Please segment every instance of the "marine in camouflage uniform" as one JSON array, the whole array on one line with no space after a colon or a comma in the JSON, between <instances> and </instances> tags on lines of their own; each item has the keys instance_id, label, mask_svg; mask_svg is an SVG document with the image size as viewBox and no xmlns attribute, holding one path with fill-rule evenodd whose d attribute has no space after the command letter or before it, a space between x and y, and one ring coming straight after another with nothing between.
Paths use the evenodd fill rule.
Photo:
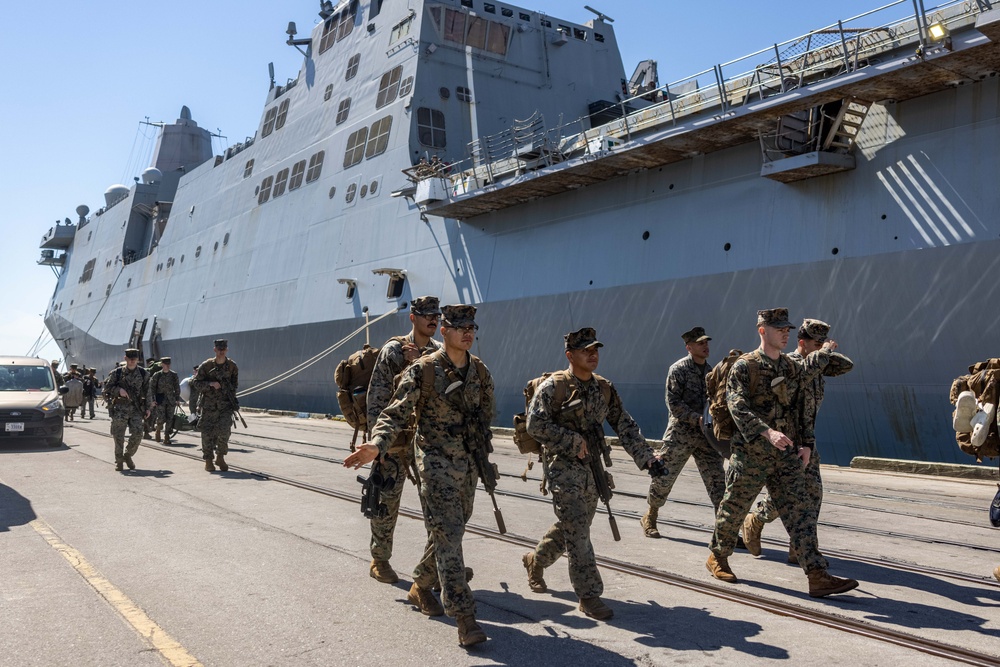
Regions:
<instances>
[{"instance_id":1,"label":"marine in camouflage uniform","mask_svg":"<svg viewBox=\"0 0 1000 667\"><path fill-rule=\"evenodd\" d=\"M132 458L138 449L143 436L143 422L145 414L139 410L146 405L149 382L148 372L139 366L139 350L132 348L125 350L125 366L117 368L110 373L104 384L104 397L108 403L111 417L111 434L114 438L116 470L122 470L125 463L131 469L136 468ZM127 448L125 446L125 435L126 429L130 430Z\"/></svg>"},{"instance_id":2,"label":"marine in camouflage uniform","mask_svg":"<svg viewBox=\"0 0 1000 667\"><path fill-rule=\"evenodd\" d=\"M604 345L597 340L595 329L587 327L568 334L564 338L569 370L555 373L540 384L527 410L527 433L542 446L557 520L532 551L523 556L522 562L528 571L529 585L535 593L547 590L543 577L543 569L555 563L565 551L568 557L569 576L583 612L587 615L602 620L613 617L613 612L600 599L604 589L590 537L590 531L599 498L592 470L581 456L602 456L585 442L583 434L596 426L603 434L603 422L608 422L619 438L620 443L640 469L649 469L651 474L661 475L666 471L644 439L636 422L623 407L617 391L612 384L593 373L599 362L599 348ZM579 398L583 403L571 410L568 406ZM556 387L561 381L569 384L562 391Z\"/></svg>"},{"instance_id":3,"label":"marine in camouflage uniform","mask_svg":"<svg viewBox=\"0 0 1000 667\"><path fill-rule=\"evenodd\" d=\"M693 456L713 506L717 510L725 491L725 475L722 455L710 445L702 430L703 415L707 402L706 376L710 369L707 362L710 338L702 327L696 327L681 335L689 355L671 365L666 380L666 403L669 413L668 425L663 438L664 444L658 453L669 472L661 477L654 477L651 481L647 499L649 508L641 521L645 536L653 538L661 537L656 525L659 510L665 503L674 484L685 464Z\"/></svg>"},{"instance_id":4,"label":"marine in camouflage uniform","mask_svg":"<svg viewBox=\"0 0 1000 667\"><path fill-rule=\"evenodd\" d=\"M170 444L170 429L172 425L168 420L172 420L180 392L180 386L178 374L171 370L171 357L163 357L160 361L161 369L151 376L148 397L148 409L151 415L151 420L155 427L155 441L160 442L161 429L164 429L164 444Z\"/></svg>"},{"instance_id":5,"label":"marine in camouflage uniform","mask_svg":"<svg viewBox=\"0 0 1000 667\"><path fill-rule=\"evenodd\" d=\"M426 517L430 528L445 613L456 618L460 645L469 646L486 640L485 634L475 620L475 600L467 582L462 545L465 526L472 514L478 474L474 460L466 450L467 418L482 419L489 423L495 414L494 382L485 365L468 353L475 339L475 307L468 304L442 307L444 349L416 360L406 368L396 391L374 426L371 443L365 443L345 459L345 466L357 468L387 453L399 434L409 427L412 416L416 410L416 456ZM431 572L423 572L413 583L407 599L423 610L433 607L431 588L434 582ZM433 367L433 390L426 392L422 386L425 367ZM447 396L445 391L459 381L460 385Z\"/></svg>"},{"instance_id":6,"label":"marine in camouflage uniform","mask_svg":"<svg viewBox=\"0 0 1000 667\"><path fill-rule=\"evenodd\" d=\"M807 485L804 467L814 446L812 404L804 399L805 389L829 362L829 354L837 345L831 340L801 363L781 354L793 325L789 322L787 308L758 311L758 330L761 337L761 348L735 361L727 382L727 403L735 423L726 492L718 511L706 567L718 579L729 582L737 581L727 561L735 546L738 532L754 500L764 485L768 486L802 567L809 580L809 595L819 597L843 592L857 587L858 581L833 577L827 573L828 562L818 551L816 511L805 498Z\"/></svg>"},{"instance_id":7,"label":"marine in camouflage uniform","mask_svg":"<svg viewBox=\"0 0 1000 667\"><path fill-rule=\"evenodd\" d=\"M441 349L441 344L432 338L441 314L438 297L427 296L412 299L410 318L414 328L404 337L391 339L381 349L375 363L367 394L367 423L374 425L393 395L395 378L419 356ZM370 576L384 583L397 583L398 577L389 563L393 550L393 537L406 478L414 457L413 428L407 428L399 434L383 458L383 470L395 477L396 482L392 489L381 493L380 500L386 505L387 513L382 517L373 516L371 520L371 553ZM413 572L414 579L424 580L427 572L436 580L436 569L430 537L430 528L428 525L428 541L424 552L425 558L420 561Z\"/></svg>"},{"instance_id":8,"label":"marine in camouflage uniform","mask_svg":"<svg viewBox=\"0 0 1000 667\"><path fill-rule=\"evenodd\" d=\"M825 377L833 377L845 374L853 369L853 362L840 352L831 352L829 362L820 375L804 386L803 400L807 403L805 413L815 419L824 397L825 387ZM764 495L744 521L743 533L747 540L748 549L755 556L761 554L760 537L763 526L780 517L776 505L768 493ZM824 322L813 319L805 319L798 332L798 348L787 356L793 360L804 363L809 354L818 350L828 338L830 326ZM818 449L814 447L805 470L806 483L803 501L812 506L818 520L823 494L823 488L820 469L820 455ZM797 558L790 547L788 558L789 563L797 564Z\"/></svg>"},{"instance_id":9,"label":"marine in camouflage uniform","mask_svg":"<svg viewBox=\"0 0 1000 667\"><path fill-rule=\"evenodd\" d=\"M201 363L192 384L199 392L201 404L201 415L199 420L205 469L210 472L214 472L216 464L222 472L229 469L224 457L228 452L228 443L233 423L233 416L239 407L236 401L236 393L238 386L238 366L227 357L228 343L227 339L216 339L214 343L215 356Z\"/></svg>"}]
</instances>

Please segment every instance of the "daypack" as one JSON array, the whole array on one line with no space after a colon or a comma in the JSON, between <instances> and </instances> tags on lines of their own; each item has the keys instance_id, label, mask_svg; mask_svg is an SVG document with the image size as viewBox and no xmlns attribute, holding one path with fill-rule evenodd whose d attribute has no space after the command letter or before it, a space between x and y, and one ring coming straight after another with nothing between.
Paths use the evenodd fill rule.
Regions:
<instances>
[{"instance_id":1,"label":"daypack","mask_svg":"<svg viewBox=\"0 0 1000 667\"><path fill-rule=\"evenodd\" d=\"M369 384L380 349L366 345L360 350L355 352L337 365L334 374L334 380L338 387L337 398L340 409L347 422L356 429L366 430L367 424L367 393Z\"/></svg>"},{"instance_id":2,"label":"daypack","mask_svg":"<svg viewBox=\"0 0 1000 667\"><path fill-rule=\"evenodd\" d=\"M570 371L566 370L548 372L527 382L523 391L525 398L525 412L514 415L513 419L514 431L513 439L521 454L541 454L541 445L528 434L526 427L526 413L531 401L539 386L551 376L556 376L554 398L553 403L561 407L575 387L577 381ZM609 381L598 375L594 374L594 378L598 381L603 399L609 404L611 400L611 387Z\"/></svg>"},{"instance_id":3,"label":"daypack","mask_svg":"<svg viewBox=\"0 0 1000 667\"><path fill-rule=\"evenodd\" d=\"M992 358L985 361L976 363L969 367L970 374L958 377L953 381L950 392L950 401L954 406L960 393L964 391L971 391L980 403L992 403L996 406L1000 397L1000 359ZM975 457L978 463L983 459L1000 456L1000 436L996 419L991 424L986 440L979 448L973 447L971 440L971 433L956 433L956 442L962 451Z\"/></svg>"},{"instance_id":4,"label":"daypack","mask_svg":"<svg viewBox=\"0 0 1000 667\"><path fill-rule=\"evenodd\" d=\"M716 439L721 443L731 439L735 429L735 424L728 407L726 389L728 378L736 361L745 354L739 349L732 349L726 357L716 364L706 376L706 384L709 400L708 408L712 423L712 431ZM755 361L751 365L751 377L755 385L756 373L759 369Z\"/></svg>"}]
</instances>

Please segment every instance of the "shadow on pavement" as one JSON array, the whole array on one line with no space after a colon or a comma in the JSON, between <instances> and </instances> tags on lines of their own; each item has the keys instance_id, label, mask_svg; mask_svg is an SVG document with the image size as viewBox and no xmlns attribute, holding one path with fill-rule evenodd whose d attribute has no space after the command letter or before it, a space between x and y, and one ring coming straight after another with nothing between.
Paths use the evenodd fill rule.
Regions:
<instances>
[{"instance_id":1,"label":"shadow on pavement","mask_svg":"<svg viewBox=\"0 0 1000 667\"><path fill-rule=\"evenodd\" d=\"M35 514L29 500L10 487L0 484L0 532L8 532L11 527L28 524L36 518Z\"/></svg>"}]
</instances>

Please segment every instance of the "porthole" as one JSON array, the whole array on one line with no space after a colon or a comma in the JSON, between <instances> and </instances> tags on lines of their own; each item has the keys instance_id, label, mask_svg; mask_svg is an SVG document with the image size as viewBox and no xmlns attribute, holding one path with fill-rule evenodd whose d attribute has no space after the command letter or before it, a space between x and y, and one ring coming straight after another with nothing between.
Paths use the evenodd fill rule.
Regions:
<instances>
[{"instance_id":1,"label":"porthole","mask_svg":"<svg viewBox=\"0 0 1000 667\"><path fill-rule=\"evenodd\" d=\"M213 252L217 251L219 246L219 242L217 241L216 241L213 248Z\"/></svg>"},{"instance_id":2,"label":"porthole","mask_svg":"<svg viewBox=\"0 0 1000 667\"><path fill-rule=\"evenodd\" d=\"M345 195L345 199L346 203L352 203L355 197L357 189L357 183L351 183L348 187Z\"/></svg>"},{"instance_id":3,"label":"porthole","mask_svg":"<svg viewBox=\"0 0 1000 667\"><path fill-rule=\"evenodd\" d=\"M203 247L199 246L196 248L196 252L195 254L196 258L200 256L202 248Z\"/></svg>"},{"instance_id":4,"label":"porthole","mask_svg":"<svg viewBox=\"0 0 1000 667\"><path fill-rule=\"evenodd\" d=\"M837 255L839 252L839 248L835 247L831 251L833 255Z\"/></svg>"},{"instance_id":5,"label":"porthole","mask_svg":"<svg viewBox=\"0 0 1000 667\"><path fill-rule=\"evenodd\" d=\"M882 214L881 217L882 220L886 220L887 219L887 215L886 214Z\"/></svg>"},{"instance_id":6,"label":"porthole","mask_svg":"<svg viewBox=\"0 0 1000 667\"><path fill-rule=\"evenodd\" d=\"M336 188L335 186L331 186L328 196L332 200L336 193Z\"/></svg>"},{"instance_id":7,"label":"porthole","mask_svg":"<svg viewBox=\"0 0 1000 667\"><path fill-rule=\"evenodd\" d=\"M223 245L228 245L229 240L230 238L230 234L227 232L224 237L223 241Z\"/></svg>"},{"instance_id":8,"label":"porthole","mask_svg":"<svg viewBox=\"0 0 1000 667\"><path fill-rule=\"evenodd\" d=\"M378 182L377 180L373 180L370 184L369 186L369 190L370 194L374 195L376 192L378 188Z\"/></svg>"},{"instance_id":9,"label":"porthole","mask_svg":"<svg viewBox=\"0 0 1000 667\"><path fill-rule=\"evenodd\" d=\"M440 97L445 100L449 99L450 95L450 89L446 87L441 87L439 90Z\"/></svg>"},{"instance_id":10,"label":"porthole","mask_svg":"<svg viewBox=\"0 0 1000 667\"><path fill-rule=\"evenodd\" d=\"M368 192L368 188L367 184L363 184L360 189L360 197L365 198Z\"/></svg>"},{"instance_id":11,"label":"porthole","mask_svg":"<svg viewBox=\"0 0 1000 667\"><path fill-rule=\"evenodd\" d=\"M670 190L674 189L674 184L670 184L668 188Z\"/></svg>"},{"instance_id":12,"label":"porthole","mask_svg":"<svg viewBox=\"0 0 1000 667\"><path fill-rule=\"evenodd\" d=\"M91 298L92 294L92 292L88 292L87 298Z\"/></svg>"},{"instance_id":13,"label":"porthole","mask_svg":"<svg viewBox=\"0 0 1000 667\"><path fill-rule=\"evenodd\" d=\"M650 236L650 232L648 231L644 231L642 235L642 239L644 240L648 240Z\"/></svg>"},{"instance_id":14,"label":"porthole","mask_svg":"<svg viewBox=\"0 0 1000 667\"><path fill-rule=\"evenodd\" d=\"M724 246L724 251L728 252L731 248L732 247L730 243L726 242Z\"/></svg>"}]
</instances>

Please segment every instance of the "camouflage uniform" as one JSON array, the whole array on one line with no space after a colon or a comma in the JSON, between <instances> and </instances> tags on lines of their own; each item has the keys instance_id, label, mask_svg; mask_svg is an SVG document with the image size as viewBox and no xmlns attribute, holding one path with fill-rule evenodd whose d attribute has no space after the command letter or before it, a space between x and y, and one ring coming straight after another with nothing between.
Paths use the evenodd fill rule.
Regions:
<instances>
[{"instance_id":1,"label":"camouflage uniform","mask_svg":"<svg viewBox=\"0 0 1000 667\"><path fill-rule=\"evenodd\" d=\"M830 356L829 364L824 368L822 374L814 378L811 383L806 383L803 388L806 407L806 414L810 414L814 420L824 398L825 382L824 376L833 377L847 373L853 368L853 362L843 354L832 352ZM820 468L820 456L818 449L814 447L808 464L805 469L805 495L801 498L814 509L818 520L823 494L823 489ZM756 504L753 514L764 523L769 523L780 517L776 505L768 493ZM804 364L805 358L796 350L788 355L790 359Z\"/></svg>"},{"instance_id":2,"label":"camouflage uniform","mask_svg":"<svg viewBox=\"0 0 1000 667\"><path fill-rule=\"evenodd\" d=\"M179 375L171 370L167 370L162 369L153 374L150 380L147 408L151 411L151 420L158 433L166 422L174 413L180 392ZM166 424L167 441L169 441L170 424Z\"/></svg>"},{"instance_id":3,"label":"camouflage uniform","mask_svg":"<svg viewBox=\"0 0 1000 667\"><path fill-rule=\"evenodd\" d=\"M131 371L126 367L120 367L110 373L104 384L104 398L108 401L111 418L111 433L114 439L116 464L122 463L126 458L135 455L143 436L143 421L144 415L137 406L145 406L149 383L149 376L146 370L138 366ZM121 387L130 394L131 398L121 397L119 391ZM128 447L124 447L125 428L129 430Z\"/></svg>"},{"instance_id":4,"label":"camouflage uniform","mask_svg":"<svg viewBox=\"0 0 1000 667\"><path fill-rule=\"evenodd\" d=\"M669 422L663 438L665 444L658 452L668 471L666 475L652 478L648 495L649 507L659 508L663 506L682 468L693 455L713 506L717 510L725 491L725 476L722 456L708 442L699 425L707 401L706 376L709 370L709 364L697 365L690 354L670 367L666 382L666 402L669 412Z\"/></svg>"},{"instance_id":5,"label":"camouflage uniform","mask_svg":"<svg viewBox=\"0 0 1000 667\"><path fill-rule=\"evenodd\" d=\"M553 506L557 519L534 549L534 562L540 569L554 564L564 552L568 555L569 576L575 592L581 600L600 597L603 593L603 581L598 571L590 534L590 530L599 498L590 466L577 457L577 432L562 414L563 405L555 405L556 380L567 377L570 371L562 371L546 379L538 388L528 408L527 417L527 432L542 445L548 469L548 479L553 498ZM583 400L578 412L586 422L579 425L585 429L595 425L602 427L606 420L618 436L621 444L639 468L645 468L655 458L634 420L624 408L614 384L610 384L610 401L605 401L598 378L594 376L587 383L575 378L570 379L577 387L574 397ZM589 452L596 457L600 452Z\"/></svg>"},{"instance_id":6,"label":"camouflage uniform","mask_svg":"<svg viewBox=\"0 0 1000 667\"><path fill-rule=\"evenodd\" d=\"M215 456L225 456L228 452L228 441L231 434L233 414L239 407L231 402L227 389L231 391L234 398L238 385L238 367L229 357L221 364L216 364L214 356L201 363L192 384L199 392L201 403L201 413L199 424L201 434L203 459L209 461ZM223 388L215 389L210 386L210 382L219 382Z\"/></svg>"},{"instance_id":7,"label":"camouflage uniform","mask_svg":"<svg viewBox=\"0 0 1000 667\"><path fill-rule=\"evenodd\" d=\"M381 493L380 499L386 505L387 513L384 517L372 517L371 522L371 555L374 560L389 561L392 555L394 530L397 522L401 497L407 470L413 458L413 428L407 428L398 435L384 458L386 473L396 476L396 483L390 491ZM394 380L409 364L404 355L403 343L414 344L413 332L402 340L392 339L382 347L376 360L367 394L367 424L376 424L382 411L388 404L393 394ZM430 540L430 530L428 525L428 542L425 548L425 556L429 556L429 560L420 562L414 571L414 577L418 579L425 570L433 574L436 580L436 570ZM441 343L431 338L426 346L418 350L421 355L441 349Z\"/></svg>"},{"instance_id":8,"label":"camouflage uniform","mask_svg":"<svg viewBox=\"0 0 1000 667\"><path fill-rule=\"evenodd\" d=\"M790 537L792 547L799 556L799 563L806 572L827 569L827 562L818 551L816 510L804 500L807 484L801 460L797 457L797 447L787 447L783 452L772 445L763 434L770 427L782 432L798 446L814 448L814 404L804 400L807 388L829 363L829 353L822 349L812 354L803 362L795 361L784 353L775 361L758 349L735 362L727 382L727 402L736 426L731 442L732 451L727 477L726 493L719 507L710 548L716 557L724 559L732 554L740 528L754 500L766 483ZM752 382L748 358L751 354L758 367L756 381Z\"/></svg>"},{"instance_id":9,"label":"camouflage uniform","mask_svg":"<svg viewBox=\"0 0 1000 667\"><path fill-rule=\"evenodd\" d=\"M448 616L465 616L475 614L475 600L467 582L462 547L465 526L472 514L478 475L474 461L466 451L462 433L454 434L465 422L465 416L455 401L462 400L467 409L489 422L494 417L495 407L493 379L484 365L480 376L472 359L461 369L456 368L444 352L440 351L415 361L403 373L400 383L389 404L382 412L372 432L372 443L378 447L380 455L385 455L400 433L407 429L415 409L421 404L416 427L416 459L420 476L425 515L430 526L438 577L442 587L442 603ZM421 389L423 369L428 364L434 365L434 390L430 396L423 396ZM421 588L430 588L435 583L431 573L424 571L414 575L414 583ZM457 379L464 379L464 384L452 393L453 398L445 397L445 390Z\"/></svg>"}]
</instances>

